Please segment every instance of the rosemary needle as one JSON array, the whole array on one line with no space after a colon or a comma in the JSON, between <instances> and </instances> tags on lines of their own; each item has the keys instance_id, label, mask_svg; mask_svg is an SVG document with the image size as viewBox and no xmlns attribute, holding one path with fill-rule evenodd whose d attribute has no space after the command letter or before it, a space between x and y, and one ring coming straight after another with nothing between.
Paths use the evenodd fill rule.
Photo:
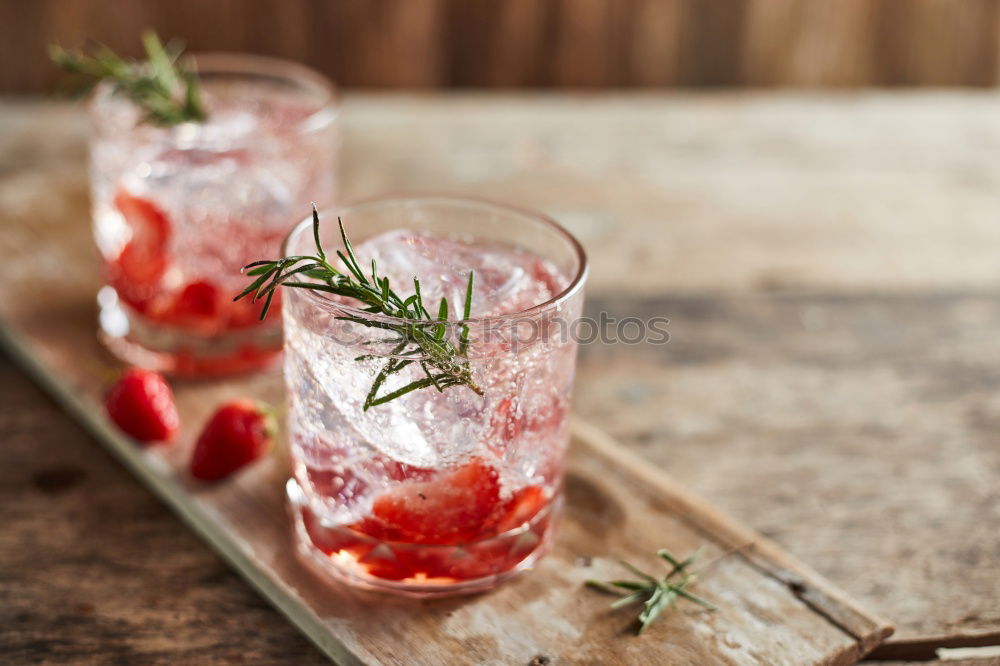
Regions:
<instances>
[{"instance_id":1,"label":"rosemary needle","mask_svg":"<svg viewBox=\"0 0 1000 666\"><path fill-rule=\"evenodd\" d=\"M617 580L604 582L593 580L586 581L587 586L601 591L620 594L624 591L624 596L612 603L611 608L616 609L640 603L644 606L638 616L638 626L637 633L641 635L667 608L673 606L678 599L682 598L695 603L710 611L717 609L714 605L689 592L688 588L695 582L696 576L687 570L700 554L700 549L683 560L678 559L668 549L662 549L657 552L658 556L669 564L671 568L661 579L649 574L626 562L619 562L639 580Z\"/></svg>"},{"instance_id":2,"label":"rosemary needle","mask_svg":"<svg viewBox=\"0 0 1000 666\"><path fill-rule=\"evenodd\" d=\"M312 213L315 254L252 262L243 271L256 279L233 300L252 295L252 300L265 299L260 318L265 318L277 287L310 289L355 299L363 305L363 311L377 316L370 318L361 314L346 314L338 319L391 332L390 336L377 342L394 345L368 391L363 406L364 410L383 404L418 389L431 388L441 391L454 386L465 386L481 396L483 391L473 378L468 356L468 326L461 324L457 347L446 335L449 307L447 300L442 297L435 317L431 315L424 303L418 279L413 278L414 293L404 298L393 289L388 278L380 275L376 262L372 260L369 275L362 269L344 227L342 220L338 220L344 250L336 253L347 271L342 271L330 264L320 241L319 216L314 204ZM387 393L382 390L387 378L416 363L423 372L423 376ZM469 319L474 278L470 271L463 310L464 319ZM356 361L370 361L383 357L369 354L356 357ZM302 282L297 277L309 277L313 282Z\"/></svg>"},{"instance_id":3,"label":"rosemary needle","mask_svg":"<svg viewBox=\"0 0 1000 666\"><path fill-rule=\"evenodd\" d=\"M126 60L104 45L98 45L90 54L68 51L56 45L50 45L49 52L51 59L64 70L85 77L90 87L103 80L112 83L114 93L126 97L144 112L143 121L163 126L171 126L187 122L203 122L207 117L200 95L197 76L194 70L187 67L181 58L182 49L176 44L163 45L154 31L146 31L141 38L148 58L144 61Z\"/></svg>"}]
</instances>

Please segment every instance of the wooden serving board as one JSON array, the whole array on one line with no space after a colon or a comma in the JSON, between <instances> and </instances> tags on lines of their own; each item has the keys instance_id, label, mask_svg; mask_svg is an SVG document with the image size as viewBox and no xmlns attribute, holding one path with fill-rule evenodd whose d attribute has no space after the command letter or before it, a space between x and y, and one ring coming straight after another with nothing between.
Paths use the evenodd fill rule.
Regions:
<instances>
[{"instance_id":1,"label":"wooden serving board","mask_svg":"<svg viewBox=\"0 0 1000 666\"><path fill-rule=\"evenodd\" d=\"M691 494L591 426L576 421L567 481L567 510L553 552L534 569L489 594L446 600L403 600L321 584L294 556L282 490L289 469L284 454L273 455L221 485L200 485L183 473L195 434L217 404L229 398L252 396L281 405L283 392L279 370L229 380L173 382L184 426L178 442L166 447L139 448L107 423L99 402L114 364L96 342L93 298L98 282L86 224L55 223L47 216L31 227L14 224L0 230L0 249L9 259L0 265L0 342L22 365L277 608L338 663L393 664L481 663L485 664L572 663L631 664L850 664L875 647L893 631L887 622L864 611L826 581L773 544ZM583 587L585 579L623 577L617 558L653 569L660 566L653 553L662 546L684 554L705 545L704 563L712 563L698 582L697 593L720 606L713 614L685 604L670 612L641 637L634 636L633 611L608 611L609 597Z\"/></svg>"}]
</instances>

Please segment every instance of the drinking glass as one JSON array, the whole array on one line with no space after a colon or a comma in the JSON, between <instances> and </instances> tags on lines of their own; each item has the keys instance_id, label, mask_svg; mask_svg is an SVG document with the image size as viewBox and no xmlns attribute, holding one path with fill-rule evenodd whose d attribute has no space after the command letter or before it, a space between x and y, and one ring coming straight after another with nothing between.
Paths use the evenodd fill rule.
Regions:
<instances>
[{"instance_id":1,"label":"drinking glass","mask_svg":"<svg viewBox=\"0 0 1000 666\"><path fill-rule=\"evenodd\" d=\"M333 84L312 70L290 62L248 55L207 54L195 56L202 98L208 113L207 121L166 127L143 122L143 111L107 84L99 85L91 99L90 183L95 237L104 268L105 287L99 291L99 334L112 351L128 362L175 374L200 375L247 371L268 363L280 352L280 327L275 320L259 322L258 309L247 301L232 302L244 282L238 270L248 261L280 252L281 241L300 216L304 201L331 205L334 195L336 106Z\"/></svg>"},{"instance_id":2,"label":"drinking glass","mask_svg":"<svg viewBox=\"0 0 1000 666\"><path fill-rule=\"evenodd\" d=\"M364 408L373 386L390 361L405 364L387 375L377 395L386 397L436 372L430 357L401 352L394 326L412 325L413 321L371 314L343 297L309 289L285 288L284 300L285 371L293 475L287 486L299 554L324 576L360 587L416 596L435 596L484 590L530 566L549 548L562 501L562 481L569 434L568 420L577 346L571 331L581 311L587 266L582 247L568 232L543 215L483 201L437 196L405 196L374 200L320 213L320 236L330 258L340 246L339 215L363 267L377 259L377 270L403 298L413 293L413 277L420 278L423 303L436 315L441 296L451 306L445 322L426 325L464 351L454 361L468 364L475 385L425 386ZM311 220L306 219L291 232L282 251L286 256L316 254ZM469 271L474 273L470 319L462 320Z\"/></svg>"}]
</instances>

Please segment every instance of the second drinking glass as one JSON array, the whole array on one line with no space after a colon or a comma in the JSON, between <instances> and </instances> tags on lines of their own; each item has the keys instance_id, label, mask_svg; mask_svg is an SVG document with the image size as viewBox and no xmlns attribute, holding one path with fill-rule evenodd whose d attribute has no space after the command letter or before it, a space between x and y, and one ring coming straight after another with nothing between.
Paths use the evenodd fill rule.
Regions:
<instances>
[{"instance_id":1,"label":"second drinking glass","mask_svg":"<svg viewBox=\"0 0 1000 666\"><path fill-rule=\"evenodd\" d=\"M335 122L334 92L331 83L315 72L294 63L254 56L212 54L195 56L200 94L208 113L207 120L164 127L144 122L142 111L107 83L99 85L92 98L91 191L96 241L105 266L106 287L99 294L101 338L125 361L170 373L197 375L247 371L264 365L280 351L280 331L276 320L258 322L258 308L245 301L232 302L243 283L238 269L252 259L275 254L308 200L330 205L334 196Z\"/></svg>"}]
</instances>

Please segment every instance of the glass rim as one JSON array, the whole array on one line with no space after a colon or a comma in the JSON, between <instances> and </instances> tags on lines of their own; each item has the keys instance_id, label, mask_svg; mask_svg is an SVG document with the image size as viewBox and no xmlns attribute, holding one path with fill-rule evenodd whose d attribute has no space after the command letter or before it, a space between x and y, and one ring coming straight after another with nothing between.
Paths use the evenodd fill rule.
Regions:
<instances>
[{"instance_id":1,"label":"glass rim","mask_svg":"<svg viewBox=\"0 0 1000 666\"><path fill-rule=\"evenodd\" d=\"M515 322L530 318L558 308L582 289L589 272L589 263L583 246L570 232L548 215L527 209L475 196L419 192L393 195L382 195L358 199L340 206L318 210L322 221L324 214L345 217L352 209L382 204L424 202L441 202L449 204L470 205L530 219L554 232L568 243L578 262L578 267L566 287L549 299L525 309L510 313L465 319L444 319L445 326L490 326L505 322ZM317 305L323 308L385 322L413 324L413 320L367 312L362 308L337 302L318 290L302 289L304 295ZM312 226L311 214L294 226L284 239L281 249L282 256L289 256L288 249L293 237Z\"/></svg>"},{"instance_id":2,"label":"glass rim","mask_svg":"<svg viewBox=\"0 0 1000 666\"><path fill-rule=\"evenodd\" d=\"M190 58L194 64L194 69L198 76L216 74L229 74L248 78L259 77L288 82L297 85L307 92L317 96L317 107L293 126L295 130L306 134L325 129L335 121L340 98L338 88L330 78L308 66L294 61L263 55L233 52L213 52L186 53L184 58ZM91 94L91 104L99 103L101 97L109 97L113 94L109 82L101 82Z\"/></svg>"}]
</instances>

